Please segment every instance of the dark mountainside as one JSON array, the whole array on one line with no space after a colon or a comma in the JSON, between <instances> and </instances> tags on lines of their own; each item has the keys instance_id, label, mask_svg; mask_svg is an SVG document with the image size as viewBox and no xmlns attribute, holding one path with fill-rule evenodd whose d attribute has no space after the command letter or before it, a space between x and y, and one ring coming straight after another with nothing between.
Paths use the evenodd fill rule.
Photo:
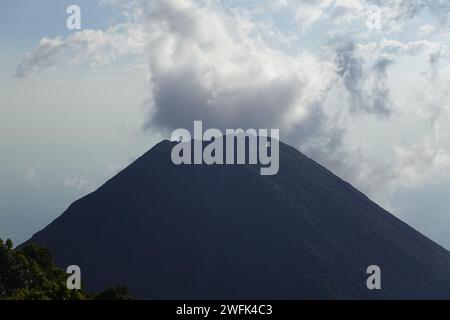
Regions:
<instances>
[{"instance_id":1,"label":"dark mountainside","mask_svg":"<svg viewBox=\"0 0 450 320\"><path fill-rule=\"evenodd\" d=\"M261 299L342 298L372 299L450 298L450 253L378 206L357 190L293 148L280 143L280 172L273 176L260 176L258 166L242 165L173 165L169 157L173 143L164 140L97 190L75 202L58 218L29 240L49 248L57 264L64 268L73 263L81 267L83 280L89 285L89 290L98 291L111 284L125 284L136 297L156 299ZM366 286L366 268L371 264L380 265L382 273L382 290L369 291Z\"/></svg>"}]
</instances>

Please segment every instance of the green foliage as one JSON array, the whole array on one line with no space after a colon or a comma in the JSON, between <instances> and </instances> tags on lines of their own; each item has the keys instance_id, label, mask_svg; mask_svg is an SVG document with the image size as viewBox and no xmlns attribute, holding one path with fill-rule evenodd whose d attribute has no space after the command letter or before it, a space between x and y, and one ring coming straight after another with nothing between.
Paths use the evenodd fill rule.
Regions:
<instances>
[{"instance_id":1,"label":"green foliage","mask_svg":"<svg viewBox=\"0 0 450 320\"><path fill-rule=\"evenodd\" d=\"M132 300L132 298L129 292L128 291L127 287L123 286L119 286L115 287L109 287L102 292L101 292L94 296L94 300Z\"/></svg>"},{"instance_id":2,"label":"green foliage","mask_svg":"<svg viewBox=\"0 0 450 320\"><path fill-rule=\"evenodd\" d=\"M40 246L33 244L29 244L18 250L13 250L13 242L9 239L5 242L0 238L0 300L83 300L87 299L106 300L127 300L132 299L127 288L122 286L116 287L110 287L98 294L89 294L82 290L69 290L66 285L67 275L64 271L55 265L48 250Z\"/></svg>"}]
</instances>

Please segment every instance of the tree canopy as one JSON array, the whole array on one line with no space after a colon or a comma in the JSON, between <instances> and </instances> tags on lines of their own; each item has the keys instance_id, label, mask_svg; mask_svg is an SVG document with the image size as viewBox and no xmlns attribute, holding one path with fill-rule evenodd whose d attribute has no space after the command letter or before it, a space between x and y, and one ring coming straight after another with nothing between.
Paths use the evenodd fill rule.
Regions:
<instances>
[{"instance_id":1,"label":"tree canopy","mask_svg":"<svg viewBox=\"0 0 450 320\"><path fill-rule=\"evenodd\" d=\"M126 286L109 287L102 292L95 294L86 292L85 290L72 290L68 289L66 283L68 275L65 271L57 267L53 261L49 252L46 248L35 244L27 244L22 248L17 250L13 249L13 242L9 239L4 241L0 238L0 300L105 300L129 300L131 297Z\"/></svg>"}]
</instances>

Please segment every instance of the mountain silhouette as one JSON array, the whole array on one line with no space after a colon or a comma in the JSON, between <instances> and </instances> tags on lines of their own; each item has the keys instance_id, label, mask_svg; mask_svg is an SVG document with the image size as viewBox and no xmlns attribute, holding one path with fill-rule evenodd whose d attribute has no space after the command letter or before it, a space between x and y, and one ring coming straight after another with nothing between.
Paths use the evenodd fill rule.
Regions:
<instances>
[{"instance_id":1,"label":"mountain silhouette","mask_svg":"<svg viewBox=\"0 0 450 320\"><path fill-rule=\"evenodd\" d=\"M173 143L165 139L94 192L76 201L59 217L28 241L48 247L57 264L64 268L74 264L80 266L83 280L90 290L97 291L109 285L125 284L137 298L160 299L413 299L450 298L450 253L380 207L346 182L290 146L280 143L280 169L277 175L261 176L256 165L173 165L170 156ZM369 290L366 285L367 267L375 264L381 268L381 290Z\"/></svg>"}]
</instances>

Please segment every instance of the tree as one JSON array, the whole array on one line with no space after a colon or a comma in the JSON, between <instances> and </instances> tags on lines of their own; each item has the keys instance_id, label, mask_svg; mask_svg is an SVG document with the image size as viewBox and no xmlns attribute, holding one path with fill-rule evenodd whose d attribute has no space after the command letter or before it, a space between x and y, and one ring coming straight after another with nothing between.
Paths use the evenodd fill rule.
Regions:
<instances>
[{"instance_id":1,"label":"tree","mask_svg":"<svg viewBox=\"0 0 450 320\"><path fill-rule=\"evenodd\" d=\"M19 250L13 250L13 242L9 239L4 242L1 238L0 241L0 299L25 300L82 300L87 299L110 300L127 300L132 299L127 288L123 286L115 287L110 287L98 294L90 294L82 290L69 290L66 285L67 275L64 271L55 265L48 250L41 246L33 244L28 244Z\"/></svg>"}]
</instances>

